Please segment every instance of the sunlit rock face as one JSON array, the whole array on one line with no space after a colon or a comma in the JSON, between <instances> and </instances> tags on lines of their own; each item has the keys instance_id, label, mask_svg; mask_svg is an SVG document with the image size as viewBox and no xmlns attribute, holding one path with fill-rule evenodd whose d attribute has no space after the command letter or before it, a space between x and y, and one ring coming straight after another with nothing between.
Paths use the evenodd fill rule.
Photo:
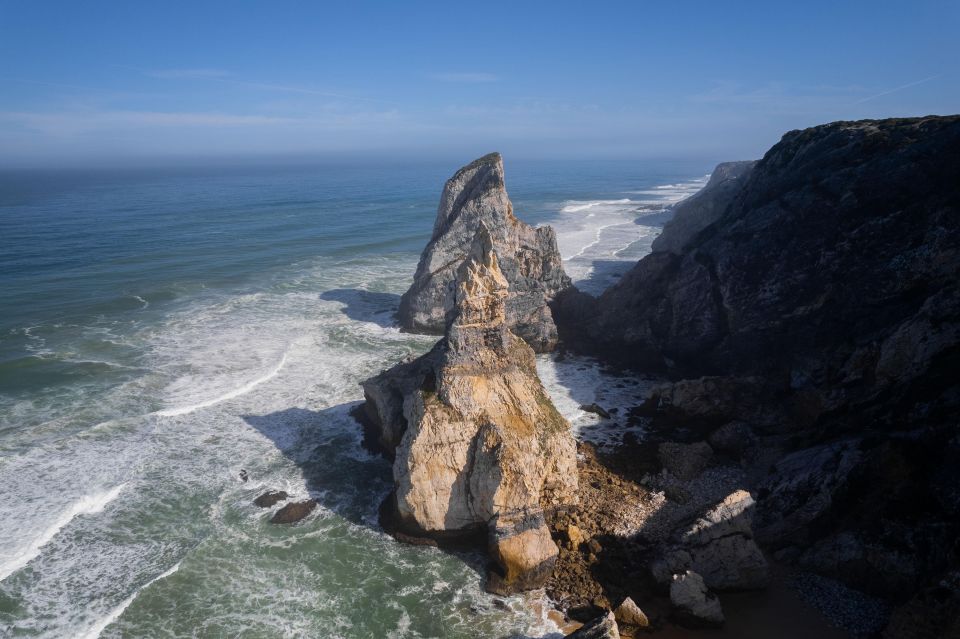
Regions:
<instances>
[{"instance_id":1,"label":"sunlit rock face","mask_svg":"<svg viewBox=\"0 0 960 639\"><path fill-rule=\"evenodd\" d=\"M507 308L509 283L501 269L489 228L480 224L468 255L457 269L453 315L444 339L429 353L415 361L401 364L364 383L368 413L385 443L396 442L393 472L396 486L392 507L396 527L406 534L439 537L486 531L490 552L498 567L488 578L488 588L501 593L540 587L551 572L558 553L544 521L543 510L575 501L577 481L575 446L569 425L552 404L536 374L534 351L510 330Z\"/></svg>"},{"instance_id":2,"label":"sunlit rock face","mask_svg":"<svg viewBox=\"0 0 960 639\"><path fill-rule=\"evenodd\" d=\"M517 219L505 188L503 162L499 153L491 153L462 168L447 181L440 202L432 236L420 259L412 287L402 296L399 312L400 326L409 331L442 334L455 307L456 281L458 269L468 255L474 237L481 223L486 227L498 258L499 269L507 284L504 306L506 322L512 332L523 339L537 352L549 351L557 344L557 331L548 304L557 293L571 284L563 269L554 231L549 227L534 228Z\"/></svg>"}]
</instances>

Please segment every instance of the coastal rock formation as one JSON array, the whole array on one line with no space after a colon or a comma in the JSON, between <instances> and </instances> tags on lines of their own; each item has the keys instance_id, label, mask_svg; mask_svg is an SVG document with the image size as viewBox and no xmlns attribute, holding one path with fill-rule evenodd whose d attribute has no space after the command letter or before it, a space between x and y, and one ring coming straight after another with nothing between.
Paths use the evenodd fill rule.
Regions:
<instances>
[{"instance_id":1,"label":"coastal rock formation","mask_svg":"<svg viewBox=\"0 0 960 639\"><path fill-rule=\"evenodd\" d=\"M667 251L677 253L701 231L719 219L741 188L757 161L722 162L714 169L706 186L698 192L676 204L672 208L673 216L665 225L661 233L653 242L652 251Z\"/></svg>"},{"instance_id":2,"label":"coastal rock formation","mask_svg":"<svg viewBox=\"0 0 960 639\"><path fill-rule=\"evenodd\" d=\"M490 554L497 567L489 574L487 589L503 593L540 587L551 572L558 552L544 521L544 511L575 500L577 479L574 441L569 426L551 402L536 374L534 351L511 331L507 316L508 282L501 269L491 232L480 223L467 258L457 267L453 312L445 336L432 351L414 361L403 363L365 382L367 418L380 445L393 448L395 490L390 503L391 524L404 534L444 539L478 533L487 534Z\"/></svg>"},{"instance_id":3,"label":"coastal rock formation","mask_svg":"<svg viewBox=\"0 0 960 639\"><path fill-rule=\"evenodd\" d=\"M717 219L685 241L648 255L597 300L581 294L563 294L553 306L563 340L574 349L646 372L663 371L678 381L657 389L641 412L664 430L682 433L683 443L708 440L718 456L734 460L755 497L755 537L778 558L898 605L960 568L960 443L955 416L960 408L960 176L960 116L933 117L834 123L786 134L751 170ZM742 555L748 565L759 557Z\"/></svg>"},{"instance_id":4,"label":"coastal rock formation","mask_svg":"<svg viewBox=\"0 0 960 639\"><path fill-rule=\"evenodd\" d=\"M420 259L412 287L400 298L399 319L403 329L418 332L442 334L455 307L455 281L458 270L466 257L478 228L482 223L488 229L501 270L510 287L505 304L507 326L516 335L522 338L537 352L550 351L557 343L557 332L548 303L561 291L570 286L570 281L564 272L553 229L547 226L534 228L517 219L505 188L503 162L499 153L492 153L465 166L447 181L442 194L432 236Z\"/></svg>"}]
</instances>

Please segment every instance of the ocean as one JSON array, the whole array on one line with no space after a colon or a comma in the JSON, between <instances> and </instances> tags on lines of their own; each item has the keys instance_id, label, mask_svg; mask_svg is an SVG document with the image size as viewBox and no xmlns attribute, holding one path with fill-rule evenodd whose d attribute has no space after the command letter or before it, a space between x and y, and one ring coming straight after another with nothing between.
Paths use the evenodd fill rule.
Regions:
<instances>
[{"instance_id":1,"label":"ocean","mask_svg":"<svg viewBox=\"0 0 960 639\"><path fill-rule=\"evenodd\" d=\"M363 398L358 382L406 356L423 353L437 338L400 333L392 318L432 228L440 192L456 163L368 163L257 167L0 172L0 567L0 637L545 637L557 630L545 613L542 593L498 598L482 592L483 556L397 544L377 526L377 508L391 485L390 463L365 451L350 411ZM567 272L585 291L599 293L646 252L666 217L662 208L705 185L709 162L513 162L506 158L507 185L517 216L528 223L554 225ZM607 445L619 435L578 405L593 401L629 405L644 389L613 390L598 365L585 359L539 357L540 376L580 437ZM271 509L256 508L252 499L270 488L317 499L319 507L299 525L268 524Z\"/></svg>"}]
</instances>

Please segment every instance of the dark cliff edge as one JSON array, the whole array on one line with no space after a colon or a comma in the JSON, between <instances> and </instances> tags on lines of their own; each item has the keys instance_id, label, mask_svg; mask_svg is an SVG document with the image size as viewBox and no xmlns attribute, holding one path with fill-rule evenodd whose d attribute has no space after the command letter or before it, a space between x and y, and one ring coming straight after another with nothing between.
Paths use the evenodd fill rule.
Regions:
<instances>
[{"instance_id":1,"label":"dark cliff edge","mask_svg":"<svg viewBox=\"0 0 960 639\"><path fill-rule=\"evenodd\" d=\"M672 206L672 217L665 225L661 233L652 243L652 252L668 251L677 253L701 231L719 218L739 191L757 162L753 161L723 162L716 166L704 188L697 193Z\"/></svg>"},{"instance_id":2,"label":"dark cliff edge","mask_svg":"<svg viewBox=\"0 0 960 639\"><path fill-rule=\"evenodd\" d=\"M678 241L665 241L597 299L570 288L553 302L553 314L564 346L626 368L666 374L677 382L659 388L637 414L651 418L656 431L686 443L707 440L718 450L735 438L728 452L746 472L747 488L757 497L754 530L765 551L786 564L833 579L890 602L894 607L884 637L958 636L960 632L960 392L960 116L928 117L833 123L788 133L734 185L725 189L715 220Z\"/></svg>"}]
</instances>

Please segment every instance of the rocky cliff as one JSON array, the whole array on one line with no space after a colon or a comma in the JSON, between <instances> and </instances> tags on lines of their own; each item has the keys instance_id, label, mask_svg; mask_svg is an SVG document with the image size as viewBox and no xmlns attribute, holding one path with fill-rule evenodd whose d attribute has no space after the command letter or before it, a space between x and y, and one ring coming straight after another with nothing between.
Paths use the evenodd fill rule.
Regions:
<instances>
[{"instance_id":1,"label":"rocky cliff","mask_svg":"<svg viewBox=\"0 0 960 639\"><path fill-rule=\"evenodd\" d=\"M510 298L509 283L500 266L492 231L480 220L467 255L456 267L452 312L445 336L430 353L384 372L364 383L368 421L379 444L393 454L395 490L388 505L389 523L404 535L445 539L479 533L487 534L489 551L496 565L489 575L487 588L496 592L512 592L541 586L552 570L558 551L545 524L544 511L575 500L577 481L575 447L568 423L556 410L537 377L533 350L512 332L508 312ZM498 170L498 158L483 160L492 164L478 170Z\"/></svg>"},{"instance_id":2,"label":"rocky cliff","mask_svg":"<svg viewBox=\"0 0 960 639\"><path fill-rule=\"evenodd\" d=\"M432 236L420 259L411 288L402 296L399 311L400 325L409 331L442 334L446 326L448 316L454 309L454 284L458 268L465 258L480 224L485 225L491 236L500 268L509 285L506 306L507 324L514 333L524 339L536 352L552 350L557 341L557 332L548 304L558 292L570 286L570 280L564 273L554 231L549 227L534 228L517 219L505 188L503 162L499 153L492 153L465 166L447 181L442 194Z\"/></svg>"},{"instance_id":3,"label":"rocky cliff","mask_svg":"<svg viewBox=\"0 0 960 639\"><path fill-rule=\"evenodd\" d=\"M755 493L754 537L779 559L899 604L887 636L940 636L902 633L914 618L942 630L960 622L960 546L960 439L956 418L960 400L960 216L960 116L834 123L789 133L757 163L716 220L685 241L649 255L597 300L569 291L554 308L563 339L576 348L633 368L662 371L682 380L659 387L638 413L653 419L653 431L687 446L712 450L744 470L743 486ZM932 604L934 589L947 604Z\"/></svg>"},{"instance_id":4,"label":"rocky cliff","mask_svg":"<svg viewBox=\"0 0 960 639\"><path fill-rule=\"evenodd\" d=\"M678 252L701 231L719 219L739 191L755 165L756 161L723 162L715 167L706 186L697 193L672 206L672 216L652 245L652 251L663 251Z\"/></svg>"}]
</instances>

